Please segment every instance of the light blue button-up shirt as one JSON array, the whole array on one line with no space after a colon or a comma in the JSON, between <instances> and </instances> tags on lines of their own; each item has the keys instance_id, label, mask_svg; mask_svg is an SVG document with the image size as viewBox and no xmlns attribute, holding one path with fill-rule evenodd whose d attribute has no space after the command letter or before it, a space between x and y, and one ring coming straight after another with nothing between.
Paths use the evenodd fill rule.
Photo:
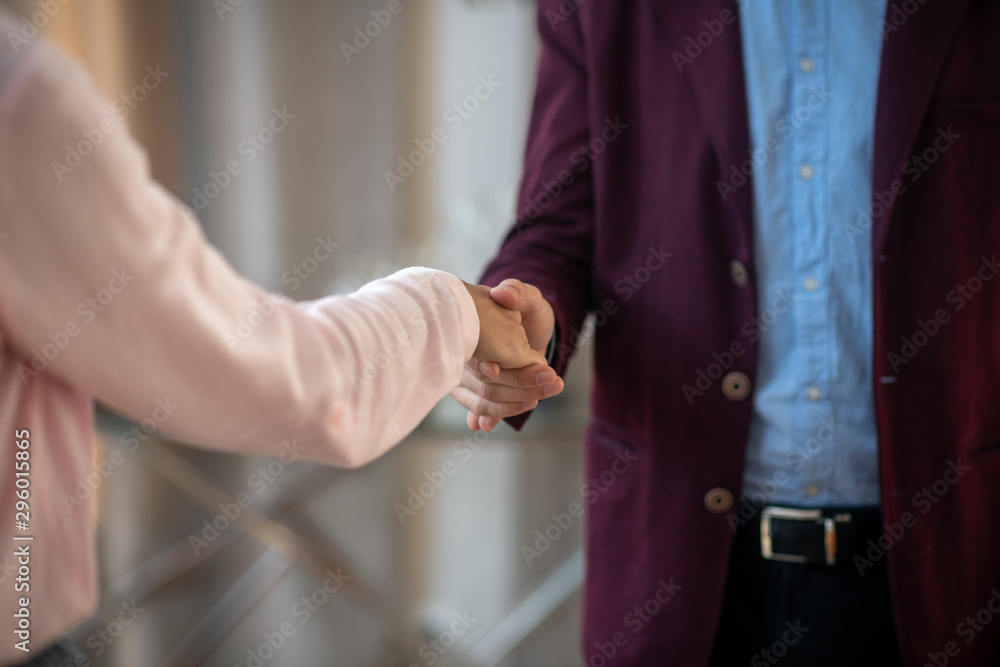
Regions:
<instances>
[{"instance_id":1,"label":"light blue button-up shirt","mask_svg":"<svg viewBox=\"0 0 1000 667\"><path fill-rule=\"evenodd\" d=\"M847 228L859 209L869 210L872 186L873 133L882 36L877 23L885 16L886 0L746 0L739 5L751 143L758 164L753 179L754 247L760 324L759 359L743 495L757 502L811 507L879 504L877 438L874 412L872 346L873 337L871 248L869 235L849 235Z\"/></svg>"}]
</instances>

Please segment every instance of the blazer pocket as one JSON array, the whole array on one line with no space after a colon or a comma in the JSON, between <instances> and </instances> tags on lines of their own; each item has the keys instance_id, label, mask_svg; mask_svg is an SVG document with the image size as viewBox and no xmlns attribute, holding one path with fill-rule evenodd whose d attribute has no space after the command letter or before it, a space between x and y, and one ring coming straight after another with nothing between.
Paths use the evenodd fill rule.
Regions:
<instances>
[{"instance_id":1,"label":"blazer pocket","mask_svg":"<svg viewBox=\"0 0 1000 667\"><path fill-rule=\"evenodd\" d=\"M989 128L1000 129L1000 100L936 100L931 102L926 120L927 124L936 127Z\"/></svg>"},{"instance_id":2,"label":"blazer pocket","mask_svg":"<svg viewBox=\"0 0 1000 667\"><path fill-rule=\"evenodd\" d=\"M974 459L978 460L983 459L996 460L1000 461L1000 441L993 441L995 442L985 443L976 451L973 454Z\"/></svg>"},{"instance_id":3,"label":"blazer pocket","mask_svg":"<svg viewBox=\"0 0 1000 667\"><path fill-rule=\"evenodd\" d=\"M621 450L629 452L636 452L642 449L641 440L631 432L612 420L598 415L593 415L587 430L587 440L595 445L613 450Z\"/></svg>"},{"instance_id":4,"label":"blazer pocket","mask_svg":"<svg viewBox=\"0 0 1000 667\"><path fill-rule=\"evenodd\" d=\"M971 452L973 458L991 457L1000 453L1000 424L995 424L984 429L977 437L975 441L977 444L973 448Z\"/></svg>"}]
</instances>

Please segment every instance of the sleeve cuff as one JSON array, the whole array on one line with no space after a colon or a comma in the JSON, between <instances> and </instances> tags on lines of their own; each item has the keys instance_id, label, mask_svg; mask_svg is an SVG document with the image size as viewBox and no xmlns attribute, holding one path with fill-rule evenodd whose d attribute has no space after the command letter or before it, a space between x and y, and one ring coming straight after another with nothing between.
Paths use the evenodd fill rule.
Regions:
<instances>
[{"instance_id":1,"label":"sleeve cuff","mask_svg":"<svg viewBox=\"0 0 1000 667\"><path fill-rule=\"evenodd\" d=\"M463 281L449 273L441 272L442 277L447 280L450 288L455 296L458 307L464 347L463 363L471 359L479 343L480 331L480 320L475 304Z\"/></svg>"},{"instance_id":2,"label":"sleeve cuff","mask_svg":"<svg viewBox=\"0 0 1000 667\"><path fill-rule=\"evenodd\" d=\"M553 333L547 348L546 354L546 358L548 365L554 367L558 356L560 333L558 320L554 321Z\"/></svg>"}]
</instances>

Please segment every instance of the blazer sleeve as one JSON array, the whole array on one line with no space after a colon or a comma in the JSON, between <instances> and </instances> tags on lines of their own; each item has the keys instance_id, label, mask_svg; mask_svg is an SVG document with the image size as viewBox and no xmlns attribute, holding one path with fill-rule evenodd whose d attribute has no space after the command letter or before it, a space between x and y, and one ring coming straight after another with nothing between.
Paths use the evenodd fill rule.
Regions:
<instances>
[{"instance_id":1,"label":"blazer sleeve","mask_svg":"<svg viewBox=\"0 0 1000 667\"><path fill-rule=\"evenodd\" d=\"M0 96L0 341L24 358L18 371L26 385L44 372L135 420L167 412L161 428L195 444L248 453L276 456L284 442L294 442L304 458L349 467L367 463L404 437L460 381L463 365L475 349L480 329L476 309L462 282L451 275L427 269L408 269L349 294L299 304L276 297L240 277L206 239L187 209L150 178L145 155L79 67L52 46L39 45L13 73Z\"/></svg>"},{"instance_id":2,"label":"blazer sleeve","mask_svg":"<svg viewBox=\"0 0 1000 667\"><path fill-rule=\"evenodd\" d=\"M593 171L586 149L592 137L589 122L588 86L583 33L578 22L578 11L566 18L560 14L557 0L540 0L538 7L538 28L541 39L541 54L516 218L498 254L485 271L482 283L493 285L511 277L538 286L555 312L557 336L553 363L556 371L562 376L575 349L576 337L573 333L580 331L588 309L591 279L593 207ZM506 420L519 429L529 416L525 414ZM549 22L552 16L559 17L557 22Z\"/></svg>"}]
</instances>

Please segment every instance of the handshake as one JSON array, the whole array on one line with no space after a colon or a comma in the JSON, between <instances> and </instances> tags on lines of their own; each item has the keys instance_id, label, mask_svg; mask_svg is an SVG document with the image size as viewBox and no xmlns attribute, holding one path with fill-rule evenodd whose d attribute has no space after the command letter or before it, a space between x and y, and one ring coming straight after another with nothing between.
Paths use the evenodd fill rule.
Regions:
<instances>
[{"instance_id":1,"label":"handshake","mask_svg":"<svg viewBox=\"0 0 1000 667\"><path fill-rule=\"evenodd\" d=\"M563 381L547 363L544 353L553 334L555 320L553 310L538 288L510 278L493 288L465 284L475 303L480 321L479 343L472 357L466 364L461 384L451 392L452 398L469 410L466 421L473 431L491 431L502 419L534 409L540 400L559 394L564 389Z\"/></svg>"}]
</instances>

